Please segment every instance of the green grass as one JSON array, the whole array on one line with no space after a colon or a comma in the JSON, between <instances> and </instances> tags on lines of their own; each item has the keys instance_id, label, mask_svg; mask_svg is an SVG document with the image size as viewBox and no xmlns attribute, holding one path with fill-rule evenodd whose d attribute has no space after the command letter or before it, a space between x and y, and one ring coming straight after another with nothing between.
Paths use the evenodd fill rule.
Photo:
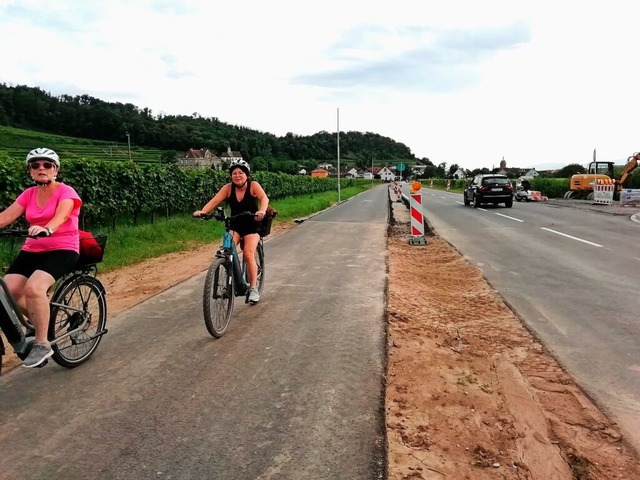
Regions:
<instances>
[{"instance_id":1,"label":"green grass","mask_svg":"<svg viewBox=\"0 0 640 480\"><path fill-rule=\"evenodd\" d=\"M107 243L104 260L99 267L100 272L105 272L167 254L189 250L200 245L211 244L212 251L220 245L223 232L223 225L215 220L207 221L195 219L188 215L177 215L167 219L160 220L154 223L135 226L119 226L113 231L104 230L100 231L96 230L92 233L107 233L109 237ZM271 206L279 213L274 222L287 222L316 213L337 203L338 199L337 190L317 194L298 196L271 202ZM9 239L0 239L0 266L5 267L17 253L18 245L10 246ZM341 200L346 200L372 187L371 183L358 186L341 189Z\"/></svg>"}]
</instances>

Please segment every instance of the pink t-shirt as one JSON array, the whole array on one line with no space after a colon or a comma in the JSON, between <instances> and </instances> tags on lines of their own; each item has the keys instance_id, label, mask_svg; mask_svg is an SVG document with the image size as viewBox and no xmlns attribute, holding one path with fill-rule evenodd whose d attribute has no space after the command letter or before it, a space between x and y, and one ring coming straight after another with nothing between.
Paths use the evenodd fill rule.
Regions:
<instances>
[{"instance_id":1,"label":"pink t-shirt","mask_svg":"<svg viewBox=\"0 0 640 480\"><path fill-rule=\"evenodd\" d=\"M79 235L78 226L80 209L82 202L74 189L61 182L56 190L43 208L39 208L36 199L37 186L31 187L25 190L15 201L25 209L25 218L31 226L45 226L55 215L56 210L60 202L65 199L74 199L74 205L72 212L67 219L51 236L26 239L22 249L31 252L42 252L54 250L72 250L79 253Z\"/></svg>"}]
</instances>

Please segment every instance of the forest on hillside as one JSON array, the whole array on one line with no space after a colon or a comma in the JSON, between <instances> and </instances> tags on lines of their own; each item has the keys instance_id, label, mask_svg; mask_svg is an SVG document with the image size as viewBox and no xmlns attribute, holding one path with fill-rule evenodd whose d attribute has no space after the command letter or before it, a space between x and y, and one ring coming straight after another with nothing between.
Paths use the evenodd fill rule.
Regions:
<instances>
[{"instance_id":1,"label":"forest on hillside","mask_svg":"<svg viewBox=\"0 0 640 480\"><path fill-rule=\"evenodd\" d=\"M120 142L127 137L135 139L135 145L175 152L178 157L190 148L210 150L218 154L230 148L241 153L244 158L251 162L281 163L283 167L278 170L296 172L299 165L336 160L337 134L324 131L308 136L301 136L290 133L280 137L273 134L223 122L216 118L205 118L196 113L189 115L154 115L149 108L141 108L129 103L108 102L86 95L75 96L67 95L55 96L39 88L21 85L15 86L0 83L0 125L38 131L53 134L107 141ZM349 132L340 132L340 145L341 157L356 165L371 166L372 160L379 165L395 165L398 161L431 164L428 159L417 159L406 145L375 133Z\"/></svg>"}]
</instances>

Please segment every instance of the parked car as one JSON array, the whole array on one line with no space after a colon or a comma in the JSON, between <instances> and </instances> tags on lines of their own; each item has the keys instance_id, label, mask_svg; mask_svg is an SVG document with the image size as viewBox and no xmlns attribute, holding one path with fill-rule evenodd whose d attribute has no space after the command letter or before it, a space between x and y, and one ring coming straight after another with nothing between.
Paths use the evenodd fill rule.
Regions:
<instances>
[{"instance_id":1,"label":"parked car","mask_svg":"<svg viewBox=\"0 0 640 480\"><path fill-rule=\"evenodd\" d=\"M464 200L464 204L468 206L472 204L476 208L483 204L491 204L496 205L502 203L508 208L513 207L514 189L508 177L503 174L478 174L466 186L463 194Z\"/></svg>"}]
</instances>

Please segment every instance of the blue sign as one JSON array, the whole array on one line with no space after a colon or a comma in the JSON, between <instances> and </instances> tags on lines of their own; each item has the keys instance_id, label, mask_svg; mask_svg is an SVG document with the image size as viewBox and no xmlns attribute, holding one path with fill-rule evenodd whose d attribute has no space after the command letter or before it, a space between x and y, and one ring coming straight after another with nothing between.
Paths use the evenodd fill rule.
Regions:
<instances>
[{"instance_id":1,"label":"blue sign","mask_svg":"<svg viewBox=\"0 0 640 480\"><path fill-rule=\"evenodd\" d=\"M396 167L397 171L402 172L406 169L406 165L404 163L400 162L401 163L398 163Z\"/></svg>"}]
</instances>

